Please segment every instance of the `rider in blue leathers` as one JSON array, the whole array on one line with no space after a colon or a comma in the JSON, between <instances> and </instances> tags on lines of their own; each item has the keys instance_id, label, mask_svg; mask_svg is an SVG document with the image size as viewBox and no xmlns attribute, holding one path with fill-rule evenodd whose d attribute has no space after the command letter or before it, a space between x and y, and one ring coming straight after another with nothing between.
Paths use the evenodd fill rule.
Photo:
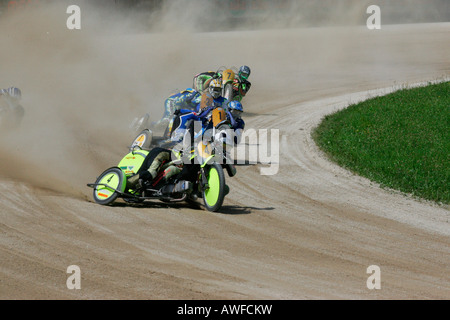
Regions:
<instances>
[{"instance_id":1,"label":"rider in blue leathers","mask_svg":"<svg viewBox=\"0 0 450 320\"><path fill-rule=\"evenodd\" d=\"M176 142L180 142L184 139L184 134L187 128L192 122L191 120L196 121L202 121L205 125L208 121L208 117L212 109L218 106L223 106L225 110L228 102L225 98L221 96L222 92L222 86L220 80L214 79L209 86L207 91L203 93L201 97L202 101L196 106L195 111L190 110L186 109L180 109L176 111L177 117L173 123L171 137L171 141Z\"/></svg>"},{"instance_id":2,"label":"rider in blue leathers","mask_svg":"<svg viewBox=\"0 0 450 320\"><path fill-rule=\"evenodd\" d=\"M148 183L154 180L160 170L164 170L164 176L165 182L171 177L180 173L184 167L191 165L189 160L188 162L170 161L171 158L179 159L181 150L188 151L178 144L185 139L193 139L193 129L189 137L184 136L188 122L192 123L194 122L189 120L201 121L206 130L211 125L211 121L208 120L208 116L213 108L219 105L224 108L230 121L230 128L234 132L229 136L223 131L218 132L214 138L216 141L220 141L225 144L234 146L240 143L243 129L244 131L245 123L241 117L243 110L242 104L238 101L228 101L220 96L222 90L219 90L209 89L209 92L213 98L212 103L201 109L199 104L196 112L184 109L174 111L178 116L178 126L173 133L171 138L163 148L156 148L151 152L158 152L154 156L154 158L142 171L128 179L127 184L132 187L141 186L146 182ZM218 84L212 83L212 89ZM191 142L191 151L193 146Z\"/></svg>"},{"instance_id":3,"label":"rider in blue leathers","mask_svg":"<svg viewBox=\"0 0 450 320\"><path fill-rule=\"evenodd\" d=\"M188 88L180 92L172 95L165 100L165 108L164 113L162 117L159 121L152 123L152 127L162 126L165 128L168 124L172 115L178 110L186 109L192 111L197 111L198 104L200 103L201 95L198 91Z\"/></svg>"},{"instance_id":4,"label":"rider in blue leathers","mask_svg":"<svg viewBox=\"0 0 450 320\"><path fill-rule=\"evenodd\" d=\"M147 166L135 176L129 177L126 184L130 187L141 187L146 182L151 183L160 171L164 170L163 178L167 181L171 177L180 173L189 171L189 166L194 164L186 157L184 162L169 160L181 159L180 149L167 146L164 148L154 148L149 156L154 160L148 161ZM230 128L223 128L216 133L214 140L230 146L234 146L240 143L241 138L245 123L241 117L243 110L242 104L237 101L230 101L226 106L227 118L231 121ZM195 116L195 120L203 120L210 111L211 108L208 108L199 114L191 112L180 117L191 115ZM234 130L229 135L228 129ZM187 170L183 172L183 166ZM211 124L210 121L207 126Z\"/></svg>"}]
</instances>

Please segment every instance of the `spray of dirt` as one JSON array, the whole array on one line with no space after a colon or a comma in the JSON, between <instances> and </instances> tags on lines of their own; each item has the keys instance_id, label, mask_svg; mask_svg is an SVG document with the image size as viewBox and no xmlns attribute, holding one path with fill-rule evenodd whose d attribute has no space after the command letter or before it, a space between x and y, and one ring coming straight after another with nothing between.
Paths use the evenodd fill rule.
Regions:
<instances>
[{"instance_id":1,"label":"spray of dirt","mask_svg":"<svg viewBox=\"0 0 450 320\"><path fill-rule=\"evenodd\" d=\"M85 2L79 2L83 17L81 30L67 30L66 21L69 16L66 12L67 4L63 1L42 6L30 7L3 15L0 24L0 74L0 87L18 86L23 92L22 104L27 109L20 129L1 135L1 160L0 175L21 180L36 186L78 195L85 192L87 182L92 182L99 173L108 167L116 165L134 136L129 127L133 118L150 111L154 121L162 115L164 99L177 88L180 73L187 75L179 84L188 82L190 72L183 66L188 66L186 52L179 49L178 40L182 38L176 33L171 33L169 43L166 36L157 35L142 40L142 47L136 49L127 34L136 26L130 17L113 10L102 10Z\"/></svg>"},{"instance_id":2,"label":"spray of dirt","mask_svg":"<svg viewBox=\"0 0 450 320\"><path fill-rule=\"evenodd\" d=\"M229 22L226 14L204 1L166 1L158 11L146 13L116 10L112 7L86 1L61 1L49 2L44 6L30 7L3 15L0 21L0 87L16 86L22 89L25 117L20 129L2 135L0 139L0 175L21 180L36 186L77 195L86 194L86 183L91 182L106 168L116 165L134 136L129 127L133 118L149 112L155 121L162 115L164 100L173 92L191 86L193 77L196 73L217 68L221 66L239 66L245 64L252 66L252 94L246 100L247 110L251 111L263 106L269 94L274 100L296 90L300 78L305 79L303 88L298 88L299 93L308 91L308 76L324 69L323 64L330 66L330 73L324 74L321 80L332 81L334 65L348 64L348 73L352 73L351 47L355 45L345 30L331 34L319 30L298 35L299 42L286 46L284 39L274 32L248 34L240 40L227 41L227 35L221 34L221 42L215 41L215 33L198 33ZM292 9L301 10L301 15L294 15L282 26L278 18L266 16L259 26L266 28L296 25L296 21L317 12L316 6L307 1L298 6L292 1ZM68 30L66 26L68 4L78 4L82 11L82 30ZM298 53L299 64L279 67L278 61ZM349 15L348 8L334 5L335 15L328 21L340 21L343 12ZM365 13L362 5L352 9L350 14L360 19ZM360 71L353 76L368 76ZM285 32L292 38L293 29ZM135 33L146 29L149 33ZM255 23L255 19L249 19L249 24ZM374 55L386 53L379 50Z\"/></svg>"},{"instance_id":3,"label":"spray of dirt","mask_svg":"<svg viewBox=\"0 0 450 320\"><path fill-rule=\"evenodd\" d=\"M139 63L128 64L136 57L126 57L126 62L111 45L112 39L106 39L93 32L68 30L66 26L66 6L55 4L43 7L31 7L2 16L0 37L1 47L0 55L1 87L18 86L22 91L25 116L20 128L1 136L1 165L0 174L15 178L42 187L78 194L90 180L94 179L101 169L115 164L118 153L126 151L129 123L133 116L141 113L148 101L138 100L144 97L150 99L155 92L145 89L149 79L142 79L143 73L135 73Z\"/></svg>"}]
</instances>

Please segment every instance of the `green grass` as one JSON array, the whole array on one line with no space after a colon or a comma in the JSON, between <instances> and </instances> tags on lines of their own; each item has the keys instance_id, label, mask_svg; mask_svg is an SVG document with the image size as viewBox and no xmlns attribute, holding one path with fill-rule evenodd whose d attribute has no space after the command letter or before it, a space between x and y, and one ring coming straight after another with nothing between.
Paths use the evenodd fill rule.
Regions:
<instances>
[{"instance_id":1,"label":"green grass","mask_svg":"<svg viewBox=\"0 0 450 320\"><path fill-rule=\"evenodd\" d=\"M450 81L412 89L405 89L380 97L373 98L325 117L313 133L314 140L336 163L387 188L395 189L414 196L439 203L449 204L450 198Z\"/></svg>"}]
</instances>

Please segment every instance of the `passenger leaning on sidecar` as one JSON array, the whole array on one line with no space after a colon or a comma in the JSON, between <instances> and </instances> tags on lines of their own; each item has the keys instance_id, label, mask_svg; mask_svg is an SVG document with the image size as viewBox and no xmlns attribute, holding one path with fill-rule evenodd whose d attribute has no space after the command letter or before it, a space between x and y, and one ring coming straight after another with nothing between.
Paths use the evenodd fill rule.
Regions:
<instances>
[{"instance_id":1,"label":"passenger leaning on sidecar","mask_svg":"<svg viewBox=\"0 0 450 320\"><path fill-rule=\"evenodd\" d=\"M217 79L222 77L223 76L219 73L214 71L207 71L198 74L194 76L193 83L193 89L199 92L202 92L208 88L210 83L213 79Z\"/></svg>"},{"instance_id":2,"label":"passenger leaning on sidecar","mask_svg":"<svg viewBox=\"0 0 450 320\"><path fill-rule=\"evenodd\" d=\"M174 156L175 161L172 161L172 151L169 149L157 147L152 149L145 159L143 164L137 174L127 179L127 186L130 188L138 188L142 187L145 182L152 182L156 177L160 171L164 172L161 178L166 182L172 177L177 174L181 172L182 166L182 161L178 161L178 159Z\"/></svg>"},{"instance_id":3,"label":"passenger leaning on sidecar","mask_svg":"<svg viewBox=\"0 0 450 320\"><path fill-rule=\"evenodd\" d=\"M246 65L242 65L239 69L233 81L233 96L232 100L242 101L243 97L247 94L251 87L251 82L248 80L251 73L251 69ZM203 72L196 75L193 80L193 88L197 91L202 93L208 88L213 80L222 78L222 74L218 71L217 72L211 71L206 71L208 72Z\"/></svg>"}]
</instances>

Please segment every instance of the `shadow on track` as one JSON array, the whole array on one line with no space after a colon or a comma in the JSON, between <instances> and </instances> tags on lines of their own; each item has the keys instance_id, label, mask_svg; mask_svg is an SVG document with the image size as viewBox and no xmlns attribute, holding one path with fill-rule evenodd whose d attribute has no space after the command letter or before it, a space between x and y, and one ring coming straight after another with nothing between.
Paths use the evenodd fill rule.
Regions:
<instances>
[{"instance_id":1,"label":"shadow on track","mask_svg":"<svg viewBox=\"0 0 450 320\"><path fill-rule=\"evenodd\" d=\"M198 202L192 202L168 203L160 202L156 201L148 201L141 203L137 203L115 202L111 207L130 207L142 209L177 209L181 210L186 209L200 210L209 213L204 207L202 203ZM256 207L233 205L225 205L216 213L221 214L236 215L245 214L249 214L257 210L274 210L274 207L266 207L262 208Z\"/></svg>"},{"instance_id":2,"label":"shadow on track","mask_svg":"<svg viewBox=\"0 0 450 320\"><path fill-rule=\"evenodd\" d=\"M244 214L249 214L256 210L272 210L276 209L273 207L269 207L261 208L244 206L232 205L230 206L223 206L219 212L218 213L233 215Z\"/></svg>"}]
</instances>

